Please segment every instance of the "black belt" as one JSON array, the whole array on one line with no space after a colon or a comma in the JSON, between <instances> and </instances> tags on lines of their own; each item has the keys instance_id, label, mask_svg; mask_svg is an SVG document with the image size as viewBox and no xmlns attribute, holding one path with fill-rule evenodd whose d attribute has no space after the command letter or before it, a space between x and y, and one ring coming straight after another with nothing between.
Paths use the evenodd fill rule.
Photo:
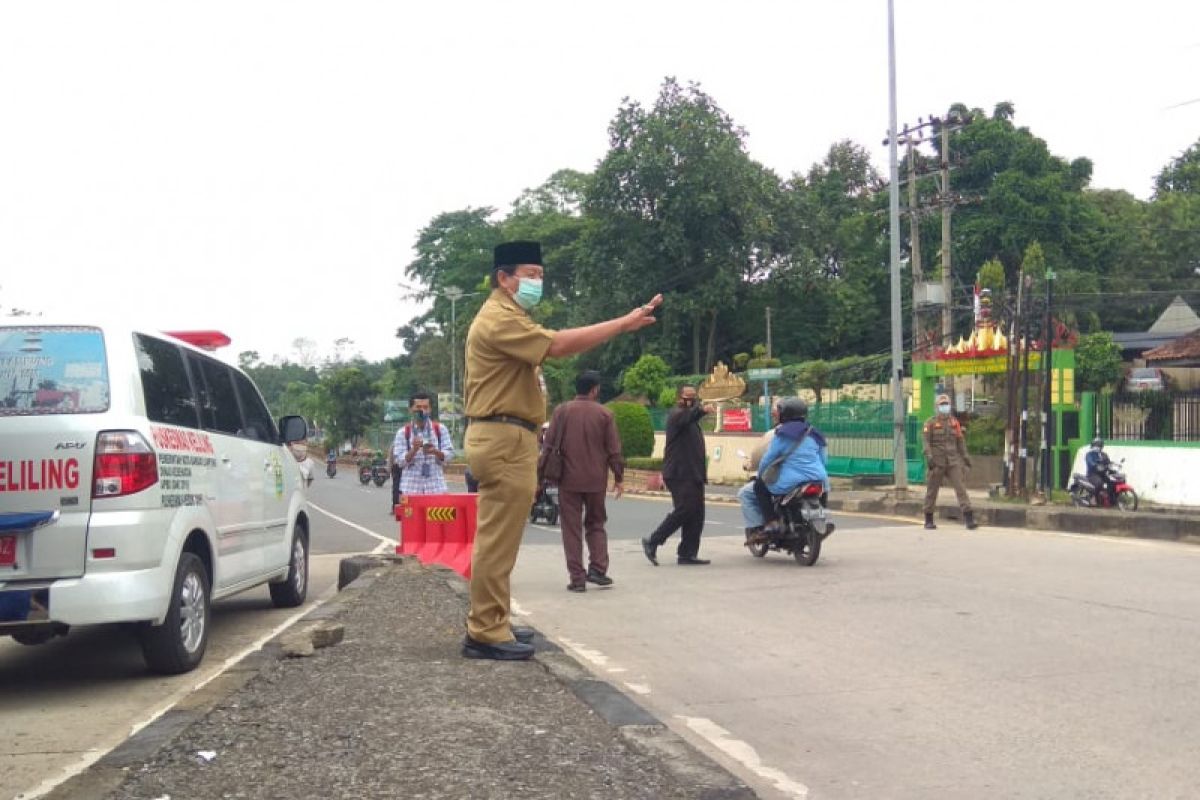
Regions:
<instances>
[{"instance_id":1,"label":"black belt","mask_svg":"<svg viewBox=\"0 0 1200 800\"><path fill-rule=\"evenodd\" d=\"M523 428L531 432L536 432L539 427L535 424L524 419L507 415L493 415L486 417L475 417L469 418L470 422L494 422L512 424Z\"/></svg>"}]
</instances>

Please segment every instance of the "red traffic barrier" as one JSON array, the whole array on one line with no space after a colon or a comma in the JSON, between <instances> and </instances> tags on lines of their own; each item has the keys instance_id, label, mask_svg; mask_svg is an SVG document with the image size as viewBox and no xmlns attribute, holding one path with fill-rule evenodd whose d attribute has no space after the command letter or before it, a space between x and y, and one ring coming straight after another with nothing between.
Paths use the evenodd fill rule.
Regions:
<instances>
[{"instance_id":1,"label":"red traffic barrier","mask_svg":"<svg viewBox=\"0 0 1200 800\"><path fill-rule=\"evenodd\" d=\"M426 535L425 526L425 517L423 513L416 513L409 496L404 496L396 507L396 514L400 522L399 541L395 553L403 555L415 555L424 544Z\"/></svg>"},{"instance_id":2,"label":"red traffic barrier","mask_svg":"<svg viewBox=\"0 0 1200 800\"><path fill-rule=\"evenodd\" d=\"M471 557L477 518L477 494L439 494L435 495L409 495L402 498L401 529L401 541L396 549L397 553L416 556L423 564L438 563L447 566L466 577L470 577Z\"/></svg>"}]
</instances>

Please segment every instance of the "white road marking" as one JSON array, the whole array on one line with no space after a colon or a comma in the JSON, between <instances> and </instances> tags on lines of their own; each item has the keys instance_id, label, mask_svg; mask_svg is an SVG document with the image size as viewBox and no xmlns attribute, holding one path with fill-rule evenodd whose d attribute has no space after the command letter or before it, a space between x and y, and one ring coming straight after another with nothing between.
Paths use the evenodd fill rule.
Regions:
<instances>
[{"instance_id":1,"label":"white road marking","mask_svg":"<svg viewBox=\"0 0 1200 800\"><path fill-rule=\"evenodd\" d=\"M645 696L651 693L650 687L648 685L631 683L626 682L624 685L636 694Z\"/></svg>"},{"instance_id":2,"label":"white road marking","mask_svg":"<svg viewBox=\"0 0 1200 800\"><path fill-rule=\"evenodd\" d=\"M560 528L553 528L541 525L535 524L530 524L530 527L543 531L553 533L560 533Z\"/></svg>"},{"instance_id":3,"label":"white road marking","mask_svg":"<svg viewBox=\"0 0 1200 800\"><path fill-rule=\"evenodd\" d=\"M585 646L566 638L560 638L559 641L569 649L577 654L585 660L601 668L607 668L609 663L609 657L599 651L588 648Z\"/></svg>"},{"instance_id":4,"label":"white road marking","mask_svg":"<svg viewBox=\"0 0 1200 800\"><path fill-rule=\"evenodd\" d=\"M309 507L337 521L362 533L377 539L386 544L393 545L398 544L398 536L395 538L386 537L376 533L360 525L337 515L310 502ZM382 552L381 548L377 548L375 552Z\"/></svg>"},{"instance_id":5,"label":"white road marking","mask_svg":"<svg viewBox=\"0 0 1200 800\"><path fill-rule=\"evenodd\" d=\"M329 587L312 605L301 608L278 625L238 653L226 659L215 672L195 683L184 687L170 694L165 702L140 721L131 726L129 736L134 735L155 721L189 695L199 690L223 674L248 655L259 650L270 640L294 624L305 615L322 605L337 593L336 584ZM89 750L83 758L56 776L45 780L32 789L17 795L22 800L35 800L94 764L122 743L119 742L111 747Z\"/></svg>"},{"instance_id":6,"label":"white road marking","mask_svg":"<svg viewBox=\"0 0 1200 800\"><path fill-rule=\"evenodd\" d=\"M683 720L690 730L758 776L772 783L777 790L800 800L808 798L809 790L807 786L792 779L782 771L763 765L755 749L748 743L731 737L728 731L705 718L697 718L677 715L678 719Z\"/></svg>"}]
</instances>

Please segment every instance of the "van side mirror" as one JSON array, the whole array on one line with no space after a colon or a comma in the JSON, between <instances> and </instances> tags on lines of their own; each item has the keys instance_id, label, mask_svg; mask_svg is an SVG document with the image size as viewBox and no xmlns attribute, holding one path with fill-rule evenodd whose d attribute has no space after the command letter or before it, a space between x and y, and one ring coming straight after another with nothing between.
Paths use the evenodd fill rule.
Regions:
<instances>
[{"instance_id":1,"label":"van side mirror","mask_svg":"<svg viewBox=\"0 0 1200 800\"><path fill-rule=\"evenodd\" d=\"M289 415L281 418L279 426L282 438L284 444L289 444L306 439L308 434L308 428L306 420L302 417L297 415Z\"/></svg>"}]
</instances>

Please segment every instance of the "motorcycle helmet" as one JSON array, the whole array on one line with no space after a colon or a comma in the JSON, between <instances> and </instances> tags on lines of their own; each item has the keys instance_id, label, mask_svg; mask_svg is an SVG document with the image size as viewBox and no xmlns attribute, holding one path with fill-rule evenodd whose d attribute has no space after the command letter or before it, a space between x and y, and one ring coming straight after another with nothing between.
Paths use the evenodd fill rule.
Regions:
<instances>
[{"instance_id":1,"label":"motorcycle helmet","mask_svg":"<svg viewBox=\"0 0 1200 800\"><path fill-rule=\"evenodd\" d=\"M803 399L797 398L785 398L779 402L778 406L779 410L779 421L783 422L806 419L808 408L807 404Z\"/></svg>"},{"instance_id":2,"label":"motorcycle helmet","mask_svg":"<svg viewBox=\"0 0 1200 800\"><path fill-rule=\"evenodd\" d=\"M1104 446L1104 441L1098 437L1093 439L1091 443L1091 447L1095 449L1102 450Z\"/></svg>"}]
</instances>

